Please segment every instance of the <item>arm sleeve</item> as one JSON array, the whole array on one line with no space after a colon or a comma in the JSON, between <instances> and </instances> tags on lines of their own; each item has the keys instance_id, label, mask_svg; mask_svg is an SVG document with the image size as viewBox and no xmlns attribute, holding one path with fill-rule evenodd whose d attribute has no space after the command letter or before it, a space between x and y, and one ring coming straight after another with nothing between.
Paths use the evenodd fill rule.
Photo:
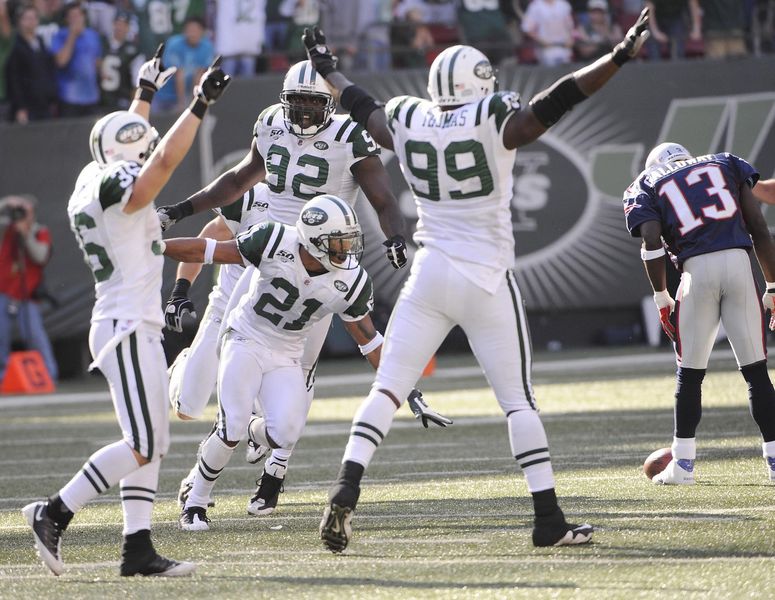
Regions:
<instances>
[{"instance_id":1,"label":"arm sleeve","mask_svg":"<svg viewBox=\"0 0 775 600\"><path fill-rule=\"evenodd\" d=\"M644 188L639 180L630 185L625 192L623 198L623 207L625 216L626 226L632 237L640 237L640 225L647 221L661 221L661 215L654 203L651 194Z\"/></svg>"},{"instance_id":2,"label":"arm sleeve","mask_svg":"<svg viewBox=\"0 0 775 600\"><path fill-rule=\"evenodd\" d=\"M112 206L117 205L122 209L127 203L132 194L134 183L139 173L141 168L139 164L133 162L123 161L110 166L104 175L100 184L99 193L99 199L103 212Z\"/></svg>"}]
</instances>

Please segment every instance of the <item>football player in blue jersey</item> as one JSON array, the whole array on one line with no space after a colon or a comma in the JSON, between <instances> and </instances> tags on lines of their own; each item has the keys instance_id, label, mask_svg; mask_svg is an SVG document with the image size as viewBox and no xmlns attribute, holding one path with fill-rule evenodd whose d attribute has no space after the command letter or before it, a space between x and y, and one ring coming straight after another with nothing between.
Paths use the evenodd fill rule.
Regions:
<instances>
[{"instance_id":1,"label":"football player in blue jersey","mask_svg":"<svg viewBox=\"0 0 775 600\"><path fill-rule=\"evenodd\" d=\"M767 371L764 311L775 309L775 247L753 192L760 174L743 159L727 152L694 157L681 144L663 143L654 148L647 157L645 169L625 191L623 201L627 229L632 235L643 239L641 256L653 290L663 329L674 343L678 368L675 398L675 429L672 447L673 458L664 471L652 479L656 484L693 484L696 453L695 433L701 419L701 387L720 321L724 326L741 372L748 385L750 410L763 438L762 448L770 481L775 481L775 392ZM666 289L666 252L681 272L681 281L674 301ZM749 257L752 248L755 253L766 280L766 290L760 301Z\"/></svg>"}]
</instances>

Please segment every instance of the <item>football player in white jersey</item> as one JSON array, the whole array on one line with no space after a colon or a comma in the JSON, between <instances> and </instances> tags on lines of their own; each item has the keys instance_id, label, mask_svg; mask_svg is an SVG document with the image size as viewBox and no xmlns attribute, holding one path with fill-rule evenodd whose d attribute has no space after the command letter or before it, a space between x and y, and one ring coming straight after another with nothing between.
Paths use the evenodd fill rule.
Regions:
<instances>
[{"instance_id":1,"label":"football player in white jersey","mask_svg":"<svg viewBox=\"0 0 775 600\"><path fill-rule=\"evenodd\" d=\"M506 416L512 453L523 472L533 499L535 515L532 542L537 546L580 544L591 540L592 526L568 524L558 504L546 435L535 404L531 380L531 352L527 318L514 273L514 243L510 211L516 149L538 138L567 111L603 86L627 60L636 55L647 35L648 12L646 8L625 38L609 55L564 77L532 99L525 108L515 92L496 92L494 70L485 55L468 45L448 48L433 61L427 83L431 101L405 96L390 99L384 110L364 91L341 75L319 29L305 31L304 42L314 67L338 93L340 104L384 147L396 152L404 175L414 195L419 217L415 240L420 247L387 327L384 355L370 393L356 413L339 475L332 487L320 529L323 542L332 552L342 552L351 538L351 521L360 491L360 480L379 444L390 429L395 412L420 376L422 369L455 324L461 326Z\"/></svg>"},{"instance_id":2,"label":"football player in white jersey","mask_svg":"<svg viewBox=\"0 0 775 600\"><path fill-rule=\"evenodd\" d=\"M92 453L82 468L61 490L46 501L31 503L22 510L33 532L36 549L44 564L57 576L64 572L60 539L76 511L119 482L124 519L121 576L146 575L177 576L193 573L195 564L171 560L157 554L150 539L151 514L158 482L160 462L169 445L167 378L161 340L162 315L160 294L162 277L161 233L153 202L191 146L208 106L218 99L230 81L215 61L195 87L193 101L158 144L158 135L147 120L153 95L173 74L176 69L162 69L160 48L155 57L142 66L139 77L140 87L129 110L110 113L95 123L90 135L90 150L94 160L81 171L67 208L72 229L95 279L96 300L92 315L89 343L95 366L106 375L123 438Z\"/></svg>"},{"instance_id":3,"label":"football player in white jersey","mask_svg":"<svg viewBox=\"0 0 775 600\"><path fill-rule=\"evenodd\" d=\"M379 364L382 336L375 330L369 315L373 305L373 289L371 279L359 263L363 239L356 212L342 200L332 195L320 195L303 205L295 228L273 222L266 222L238 235L236 240L218 243L215 239L186 238L167 240L163 253L182 262L229 263L258 267L250 270L250 288L226 315L217 385L219 406L215 433L206 440L201 450L193 485L181 513L180 524L184 530L208 530L207 504L216 481L248 427L250 437L257 445L291 450L301 435L309 406L309 395L301 361L309 334L315 323L334 313L339 314L346 328L374 368ZM259 399L261 417L250 419L255 397Z\"/></svg>"},{"instance_id":4,"label":"football player in white jersey","mask_svg":"<svg viewBox=\"0 0 775 600\"><path fill-rule=\"evenodd\" d=\"M264 181L267 187L268 220L293 226L305 201L321 193L333 194L353 206L360 187L378 215L382 230L389 239L385 242L387 258L396 270L407 263L403 218L390 188L389 178L379 158L379 148L363 127L344 115L333 115L335 105L330 90L306 60L291 67L284 79L280 102L261 111L254 128L251 149L241 162L185 201L173 206L160 207L158 211L164 228L193 213L229 204L253 188L257 182ZM256 492L249 504L250 515L268 514L272 508L265 503L276 503L290 452L278 449L268 461L274 474L267 473L266 465ZM177 395L183 408L204 407L213 387L216 362L202 368L185 368ZM184 315L195 310L187 295L194 272L191 265L180 265L176 284L164 315L169 325L178 328ZM315 367L331 321L330 316L317 324L309 336L302 363L312 398ZM417 397L411 407L425 425L429 421L444 426L452 421L434 412ZM194 358L206 360L205 351L201 350ZM181 482L181 492L185 494L186 482ZM214 347L207 355L214 359ZM187 354L189 361L194 347Z\"/></svg>"}]
</instances>

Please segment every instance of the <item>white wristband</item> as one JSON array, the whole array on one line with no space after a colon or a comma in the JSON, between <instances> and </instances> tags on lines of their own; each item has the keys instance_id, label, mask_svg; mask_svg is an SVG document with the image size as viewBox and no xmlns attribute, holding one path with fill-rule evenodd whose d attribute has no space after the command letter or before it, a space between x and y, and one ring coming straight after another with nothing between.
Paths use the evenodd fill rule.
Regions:
<instances>
[{"instance_id":1,"label":"white wristband","mask_svg":"<svg viewBox=\"0 0 775 600\"><path fill-rule=\"evenodd\" d=\"M384 341L384 339L381 333L377 332L374 338L364 345L359 345L360 353L365 356L370 353L382 345Z\"/></svg>"},{"instance_id":2,"label":"white wristband","mask_svg":"<svg viewBox=\"0 0 775 600\"><path fill-rule=\"evenodd\" d=\"M775 289L775 282L769 282L765 281L765 291L769 293L771 289L772 290Z\"/></svg>"},{"instance_id":3,"label":"white wristband","mask_svg":"<svg viewBox=\"0 0 775 600\"><path fill-rule=\"evenodd\" d=\"M209 238L205 238L206 245L204 252L203 264L212 264L217 242L215 239Z\"/></svg>"},{"instance_id":4,"label":"white wristband","mask_svg":"<svg viewBox=\"0 0 775 600\"><path fill-rule=\"evenodd\" d=\"M666 252L664 247L654 250L647 250L642 247L641 250L641 260L646 261L656 259L665 256Z\"/></svg>"}]
</instances>

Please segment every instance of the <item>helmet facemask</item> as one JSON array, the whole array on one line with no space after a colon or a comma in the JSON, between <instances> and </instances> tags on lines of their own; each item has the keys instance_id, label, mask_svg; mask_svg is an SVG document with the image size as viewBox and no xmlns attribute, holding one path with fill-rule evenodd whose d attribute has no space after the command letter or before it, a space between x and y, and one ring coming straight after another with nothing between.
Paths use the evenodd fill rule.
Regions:
<instances>
[{"instance_id":1,"label":"helmet facemask","mask_svg":"<svg viewBox=\"0 0 775 600\"><path fill-rule=\"evenodd\" d=\"M316 135L328 122L335 109L335 104L331 95L314 92L303 93L298 91L283 91L280 97L287 129L296 136L304 138Z\"/></svg>"},{"instance_id":2,"label":"helmet facemask","mask_svg":"<svg viewBox=\"0 0 775 600\"><path fill-rule=\"evenodd\" d=\"M310 238L310 243L318 252L312 254L329 270L334 269L350 270L359 267L364 247L362 234L359 227L343 232L337 231Z\"/></svg>"}]
</instances>

